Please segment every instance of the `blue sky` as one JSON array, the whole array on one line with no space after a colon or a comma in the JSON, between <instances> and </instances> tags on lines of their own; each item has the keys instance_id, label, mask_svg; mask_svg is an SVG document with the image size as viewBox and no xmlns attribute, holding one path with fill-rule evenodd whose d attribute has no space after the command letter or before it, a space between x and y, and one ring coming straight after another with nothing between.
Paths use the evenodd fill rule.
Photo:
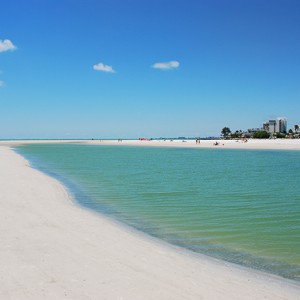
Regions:
<instances>
[{"instance_id":1,"label":"blue sky","mask_svg":"<svg viewBox=\"0 0 300 300\"><path fill-rule=\"evenodd\" d=\"M218 135L224 126L228 126L233 130L259 127L266 119L283 116L288 118L288 128L300 122L300 1L276 0L110 0L1 0L0 39L0 138L124 138L174 136L201 136Z\"/></svg>"}]
</instances>

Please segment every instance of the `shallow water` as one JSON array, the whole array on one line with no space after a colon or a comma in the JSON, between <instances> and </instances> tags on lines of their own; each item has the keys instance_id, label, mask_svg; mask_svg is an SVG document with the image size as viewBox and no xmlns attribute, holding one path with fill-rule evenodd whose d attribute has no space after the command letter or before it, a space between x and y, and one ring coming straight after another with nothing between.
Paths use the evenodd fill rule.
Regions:
<instances>
[{"instance_id":1,"label":"shallow water","mask_svg":"<svg viewBox=\"0 0 300 300\"><path fill-rule=\"evenodd\" d=\"M109 215L150 234L195 251L254 268L263 270L296 280L300 279L300 151L241 150L147 147L72 145L63 145L26 145L18 147L18 152L30 160L33 166L62 180L73 192L80 204Z\"/></svg>"}]
</instances>

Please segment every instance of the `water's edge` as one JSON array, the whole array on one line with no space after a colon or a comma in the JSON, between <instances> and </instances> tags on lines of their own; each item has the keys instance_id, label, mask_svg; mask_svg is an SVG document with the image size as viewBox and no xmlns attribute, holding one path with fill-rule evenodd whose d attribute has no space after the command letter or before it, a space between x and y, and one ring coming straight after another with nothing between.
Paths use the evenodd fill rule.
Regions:
<instances>
[{"instance_id":1,"label":"water's edge","mask_svg":"<svg viewBox=\"0 0 300 300\"><path fill-rule=\"evenodd\" d=\"M35 161L33 157L28 156L18 147L14 147L13 150L24 158L29 162L31 167L49 176L54 178L60 182L65 186L75 204L94 213L100 214L102 216L123 227L127 230L132 230L136 231L140 234L152 239L158 240L159 242L166 243L171 246L179 249L192 255L200 256L204 256L210 259L219 261L225 264L232 264L240 268L249 270L251 272L267 274L268 276L288 279L289 280L294 283L298 283L300 279L292 277L287 274L283 274L262 266L266 265L264 261L258 260L255 263L255 258L247 257L247 259L252 261L251 265L246 263L242 264L237 261L221 255L210 255L210 253L200 251L181 242L163 237L156 233L143 230L142 226L138 226L133 222L119 218L115 211L104 205L91 205L92 201L87 200L91 197L85 193L74 183L59 174L41 166ZM83 201L84 199L88 201Z\"/></svg>"}]
</instances>

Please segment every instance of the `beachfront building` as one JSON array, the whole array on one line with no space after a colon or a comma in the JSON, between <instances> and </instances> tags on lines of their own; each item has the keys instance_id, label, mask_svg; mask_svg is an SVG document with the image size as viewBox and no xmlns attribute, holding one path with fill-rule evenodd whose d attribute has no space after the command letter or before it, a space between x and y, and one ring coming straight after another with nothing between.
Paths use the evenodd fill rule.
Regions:
<instances>
[{"instance_id":1,"label":"beachfront building","mask_svg":"<svg viewBox=\"0 0 300 300\"><path fill-rule=\"evenodd\" d=\"M269 121L268 123L267 121L263 123L262 130L268 132L269 132Z\"/></svg>"},{"instance_id":2,"label":"beachfront building","mask_svg":"<svg viewBox=\"0 0 300 300\"><path fill-rule=\"evenodd\" d=\"M276 120L268 120L267 122L263 123L263 130L273 134L274 133L276 133Z\"/></svg>"},{"instance_id":3,"label":"beachfront building","mask_svg":"<svg viewBox=\"0 0 300 300\"><path fill-rule=\"evenodd\" d=\"M263 130L268 132L272 134L276 133L277 132L282 133L286 133L287 131L287 119L283 117L280 117L275 120L268 120L267 122L263 123Z\"/></svg>"},{"instance_id":4,"label":"beachfront building","mask_svg":"<svg viewBox=\"0 0 300 300\"><path fill-rule=\"evenodd\" d=\"M276 126L277 132L282 133L286 133L287 131L287 119L283 117L279 117L281 118L277 118L276 122Z\"/></svg>"}]
</instances>

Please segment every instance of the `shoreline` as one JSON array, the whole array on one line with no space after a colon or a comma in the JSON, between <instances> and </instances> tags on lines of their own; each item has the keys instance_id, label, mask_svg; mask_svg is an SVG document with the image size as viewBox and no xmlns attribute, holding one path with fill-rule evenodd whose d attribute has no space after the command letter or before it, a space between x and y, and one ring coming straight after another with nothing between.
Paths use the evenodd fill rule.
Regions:
<instances>
[{"instance_id":1,"label":"shoreline","mask_svg":"<svg viewBox=\"0 0 300 300\"><path fill-rule=\"evenodd\" d=\"M296 282L228 263L170 245L130 228L126 228L104 216L82 208L71 198L69 193L61 183L39 171L30 167L28 161L7 147L0 147L0 161L1 165L0 176L1 192L4 197L0 203L1 211L1 228L7 229L1 233L5 241L0 251L0 263L4 267L0 273L0 279L5 281L0 290L0 295L7 299L59 299L63 297L73 299L98 298L101 294L103 299L201 299L265 299L297 299L300 295L300 285Z\"/></svg>"},{"instance_id":2,"label":"shoreline","mask_svg":"<svg viewBox=\"0 0 300 300\"><path fill-rule=\"evenodd\" d=\"M152 140L148 141L136 140L102 140L96 139L94 140L0 140L0 146L13 146L31 144L76 144L97 145L120 146L138 146L161 147L177 147L184 148L207 149L207 148L214 149L230 149L275 150L293 150L300 151L300 139L260 139L250 139L245 142L241 140L202 140L197 145L195 140ZM218 145L214 145L217 141Z\"/></svg>"},{"instance_id":3,"label":"shoreline","mask_svg":"<svg viewBox=\"0 0 300 300\"><path fill-rule=\"evenodd\" d=\"M252 270L269 274L276 277L283 278L288 280L295 281L300 284L298 277L293 277L286 274L288 273L279 272L266 267L261 267L265 263L262 261L258 264L253 265L251 262L245 263L242 258L238 261L227 256L220 255L212 255L206 251L197 251L195 248L188 244L175 242L167 238L161 236L156 232L149 231L135 223L131 223L129 220L123 219L112 209L100 205L101 208L92 207L86 203L91 201L90 197L85 193L75 184L66 178L63 177L57 173L53 172L48 169L42 168L31 158L27 156L16 148L15 151L29 161L32 168L37 170L48 176L52 177L58 181L69 191L74 203L80 207L101 216L106 218L110 221L114 222L117 226L126 227L127 230L132 230L142 234L145 238L152 238L177 248L182 249L197 255L198 254L227 263L243 268L248 268ZM124 144L123 146L134 147L129 145ZM81 198L87 199L82 202ZM147 148L147 145L143 146Z\"/></svg>"}]
</instances>

